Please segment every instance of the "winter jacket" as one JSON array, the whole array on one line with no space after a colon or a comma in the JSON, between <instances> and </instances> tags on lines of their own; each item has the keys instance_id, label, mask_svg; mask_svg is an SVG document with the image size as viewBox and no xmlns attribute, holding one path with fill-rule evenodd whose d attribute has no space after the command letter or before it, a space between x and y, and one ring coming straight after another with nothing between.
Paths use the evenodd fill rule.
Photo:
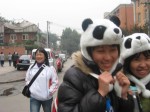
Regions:
<instances>
[{"instance_id":1,"label":"winter jacket","mask_svg":"<svg viewBox=\"0 0 150 112\"><path fill-rule=\"evenodd\" d=\"M63 81L59 88L58 93L58 112L106 112L106 98L108 98L108 96L111 100L111 103L115 112L133 112L133 105L134 105L132 97L128 95L128 100L125 100L116 96L116 94L114 90L111 91L107 97L102 97L98 91L98 80L88 74L91 72L97 73L95 72L97 71L93 71L83 62L81 53L79 52L74 55L75 64L74 65L66 71Z\"/></svg>"},{"instance_id":2,"label":"winter jacket","mask_svg":"<svg viewBox=\"0 0 150 112\"><path fill-rule=\"evenodd\" d=\"M150 98L145 98L141 95L143 94L139 94L139 98L141 106L143 111L141 112L150 112ZM145 86L146 88L146 89L150 90L150 82ZM135 86L135 83L131 81L131 85L134 86Z\"/></svg>"},{"instance_id":3,"label":"winter jacket","mask_svg":"<svg viewBox=\"0 0 150 112\"><path fill-rule=\"evenodd\" d=\"M31 96L32 97L38 100L43 101L47 100L52 98L55 91L57 90L58 86L58 79L56 71L54 67L52 66L48 67L50 66L46 66L41 72L38 76L33 83L30 88ZM32 65L31 64L26 74L26 84L30 84L29 83L33 77L37 72L39 69L39 67L37 65L36 63L35 66L32 68L31 69Z\"/></svg>"}]
</instances>

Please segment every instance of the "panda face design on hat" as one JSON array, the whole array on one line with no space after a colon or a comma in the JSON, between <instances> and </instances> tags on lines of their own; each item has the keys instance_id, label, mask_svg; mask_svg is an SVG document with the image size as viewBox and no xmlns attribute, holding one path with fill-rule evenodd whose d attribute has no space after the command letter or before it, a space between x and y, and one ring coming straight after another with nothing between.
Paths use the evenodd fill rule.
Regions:
<instances>
[{"instance_id":1,"label":"panda face design on hat","mask_svg":"<svg viewBox=\"0 0 150 112\"><path fill-rule=\"evenodd\" d=\"M120 45L123 39L122 32L120 28L114 23L108 19L103 19L93 22L91 19L87 18L89 19L85 19L82 24L82 28L84 32L82 33L80 41L81 52L82 54L87 60L92 61L93 61L91 57L88 53L87 51L87 47L93 47L103 45L111 45L115 44Z\"/></svg>"},{"instance_id":2,"label":"panda face design on hat","mask_svg":"<svg viewBox=\"0 0 150 112\"><path fill-rule=\"evenodd\" d=\"M144 52L142 51L150 50L150 38L144 33L135 33L133 34L126 37L125 36L121 47L121 50L120 61L123 65L125 59L137 53Z\"/></svg>"}]
</instances>

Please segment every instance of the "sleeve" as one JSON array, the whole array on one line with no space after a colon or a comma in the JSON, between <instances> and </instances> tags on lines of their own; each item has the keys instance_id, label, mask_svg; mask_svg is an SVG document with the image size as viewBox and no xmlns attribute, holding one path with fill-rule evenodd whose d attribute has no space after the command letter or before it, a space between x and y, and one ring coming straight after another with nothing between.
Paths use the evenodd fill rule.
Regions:
<instances>
[{"instance_id":1,"label":"sleeve","mask_svg":"<svg viewBox=\"0 0 150 112\"><path fill-rule=\"evenodd\" d=\"M83 82L81 74L75 73L74 71L70 71L65 74L63 82L60 86L58 92L58 112L105 112L105 108L106 98L101 96L95 88L91 87L89 86L91 85L86 85L86 83L91 83L89 82Z\"/></svg>"},{"instance_id":2,"label":"sleeve","mask_svg":"<svg viewBox=\"0 0 150 112\"><path fill-rule=\"evenodd\" d=\"M57 73L54 67L52 65L50 68L51 72L51 76L49 80L49 93L52 97L53 95L56 91L57 91L59 83L58 82L58 78Z\"/></svg>"},{"instance_id":3,"label":"sleeve","mask_svg":"<svg viewBox=\"0 0 150 112\"><path fill-rule=\"evenodd\" d=\"M30 81L30 76L29 78L30 73L30 69L32 65L31 64L26 73L26 75L25 79L26 85L28 85Z\"/></svg>"}]
</instances>

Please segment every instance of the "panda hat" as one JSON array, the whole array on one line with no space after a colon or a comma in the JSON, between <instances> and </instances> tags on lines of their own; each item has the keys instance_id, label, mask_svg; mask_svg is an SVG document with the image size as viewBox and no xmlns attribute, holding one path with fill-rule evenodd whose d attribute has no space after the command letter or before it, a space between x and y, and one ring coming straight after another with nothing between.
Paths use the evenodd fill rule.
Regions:
<instances>
[{"instance_id":1,"label":"panda hat","mask_svg":"<svg viewBox=\"0 0 150 112\"><path fill-rule=\"evenodd\" d=\"M82 33L80 41L81 52L82 54L87 60L92 61L93 61L87 50L87 47L91 47L103 45L107 45L118 44L120 45L122 41L122 32L118 25L120 25L120 21L119 18L116 17L115 19L112 19L112 21L108 19L102 19L94 22L90 19L89 18L84 20L82 24L83 33Z\"/></svg>"},{"instance_id":2,"label":"panda hat","mask_svg":"<svg viewBox=\"0 0 150 112\"><path fill-rule=\"evenodd\" d=\"M121 50L120 61L123 65L124 64L124 60L133 55L137 53L142 52L148 50L150 50L150 40L149 36L144 33L135 33L133 34L126 37L125 36L121 47Z\"/></svg>"},{"instance_id":3,"label":"panda hat","mask_svg":"<svg viewBox=\"0 0 150 112\"><path fill-rule=\"evenodd\" d=\"M150 50L150 38L144 33L135 33L131 35L124 38L123 45L122 43L121 50L120 61L123 65L124 63L124 61L131 56L137 53L139 53L145 51ZM150 73L145 76L144 78L138 79L132 74L128 73L126 75L131 81L135 83L136 87L137 87L138 93L142 93L142 96L145 98L150 98L150 90L146 89L146 87L145 87L150 81Z\"/></svg>"}]
</instances>

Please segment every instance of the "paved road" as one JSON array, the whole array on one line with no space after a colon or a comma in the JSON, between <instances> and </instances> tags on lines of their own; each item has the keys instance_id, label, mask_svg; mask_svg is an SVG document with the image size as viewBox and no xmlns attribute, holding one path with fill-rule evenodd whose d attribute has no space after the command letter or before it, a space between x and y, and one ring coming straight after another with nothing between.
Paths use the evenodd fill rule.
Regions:
<instances>
[{"instance_id":1,"label":"paved road","mask_svg":"<svg viewBox=\"0 0 150 112\"><path fill-rule=\"evenodd\" d=\"M19 82L13 82L17 85L21 85L23 86L19 86L18 92L15 92L17 93L12 95L5 97L7 96L0 96L0 112L29 112L29 99L25 97L21 94L22 89L25 82L23 81ZM15 75L13 75L16 70L15 68L11 67L9 67L7 62L6 62L4 67L0 67L0 87L8 86L9 89L13 84L11 83L7 83L5 82L10 82L10 81L12 82L16 80L20 80L23 79L24 81L25 75L21 74L23 75L17 75L15 72ZM62 80L64 72L65 72L67 68L68 70L68 67L72 65L72 60L68 59L67 63L66 61L64 67L61 73L58 74L59 80ZM42 108L40 112L44 112L42 110ZM56 93L54 97L56 96L57 92ZM2 88L0 88L1 91ZM61 84L61 81L60 82Z\"/></svg>"}]
</instances>

